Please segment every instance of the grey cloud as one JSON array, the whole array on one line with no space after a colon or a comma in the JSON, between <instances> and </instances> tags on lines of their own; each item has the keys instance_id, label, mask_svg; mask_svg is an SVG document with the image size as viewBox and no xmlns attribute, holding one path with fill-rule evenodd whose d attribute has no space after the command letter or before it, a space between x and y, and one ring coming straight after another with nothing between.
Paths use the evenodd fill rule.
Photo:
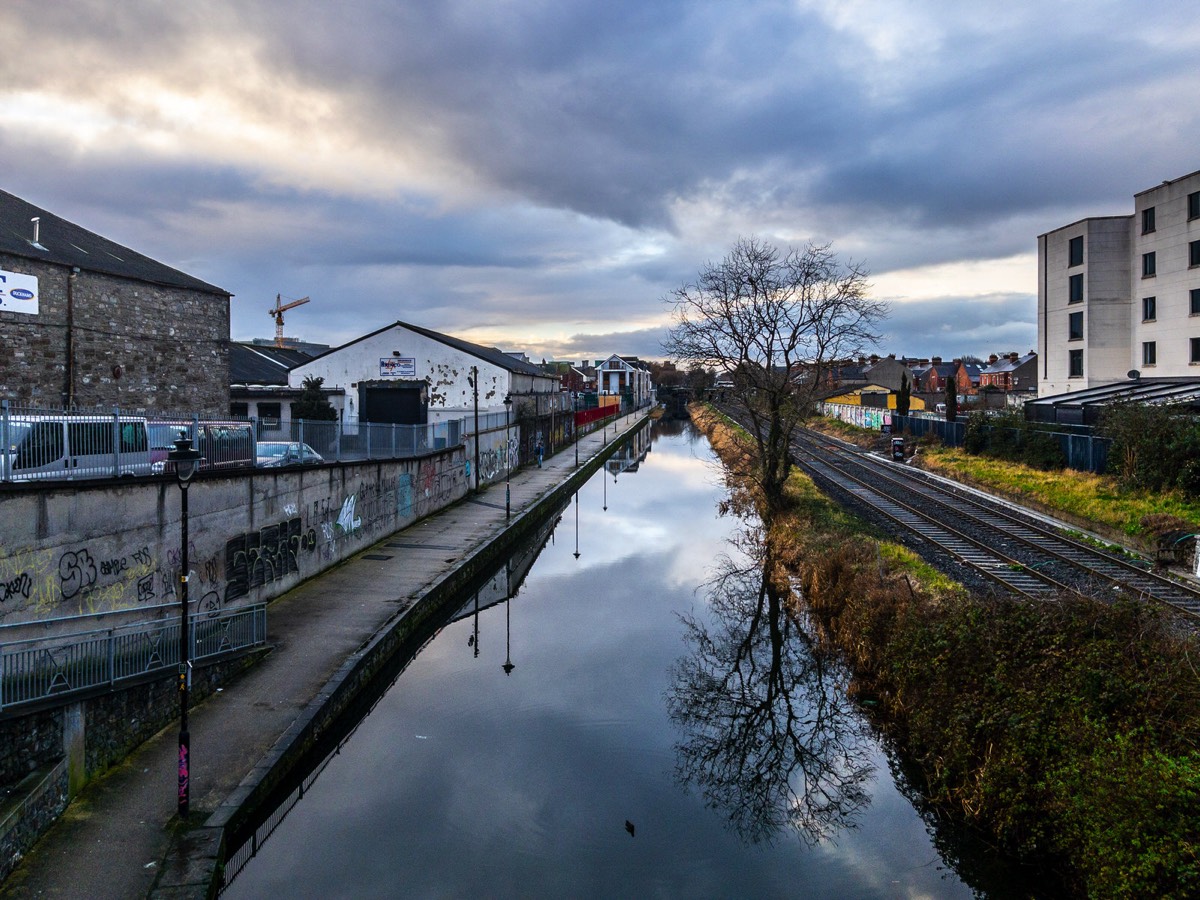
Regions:
<instances>
[{"instance_id":1,"label":"grey cloud","mask_svg":"<svg viewBox=\"0 0 1200 900\"><path fill-rule=\"evenodd\" d=\"M319 296L293 320L344 340L400 317L445 330L577 321L580 333L560 345L566 356L623 351L659 356L651 330L622 334L591 323L646 321L663 312L659 299L745 232L827 240L877 273L926 264L1032 253L1036 235L1085 215L1128 212L1132 192L1194 169L1200 114L1183 102L1158 112L1192 75L1197 41L1189 17L1169 5L1143 10L1112 2L1079 9L1002 3L981 9L927 4L939 38L928 51L902 47L895 61L878 56L861 37L790 4L623 0L568 4L366 0L349 4L212 2L199 7L145 0L42 3L16 0L0 9L0 26L16 45L37 48L37 60L10 53L0 59L0 74L12 90L63 89L67 98L97 97L117 116L139 98L114 94L112 75L128 71L181 88L214 92L303 138L307 111L288 107L288 88L299 84L329 103L324 125L371 149L429 155L469 181L450 205L427 186L402 194L363 171L353 193L323 185L292 186L259 171L199 156L156 157L103 143L48 145L35 133L17 134L0 122L0 155L7 163L4 187L112 238L235 292L234 336L268 332L265 308L276 293ZM894 304L888 351L945 355L947 342L983 354L993 336L1028 350L1035 330L1028 298ZM243 82L242 52L252 52L267 84ZM197 70L199 47L230 48ZM658 255L625 250L654 240ZM681 220L679 209L705 209Z\"/></svg>"}]
</instances>

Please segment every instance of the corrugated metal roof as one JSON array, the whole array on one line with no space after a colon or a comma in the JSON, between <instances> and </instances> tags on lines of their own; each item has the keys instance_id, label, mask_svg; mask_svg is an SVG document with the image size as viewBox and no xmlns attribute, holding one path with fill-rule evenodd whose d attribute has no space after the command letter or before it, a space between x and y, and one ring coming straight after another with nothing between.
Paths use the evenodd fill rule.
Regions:
<instances>
[{"instance_id":1,"label":"corrugated metal roof","mask_svg":"<svg viewBox=\"0 0 1200 900\"><path fill-rule=\"evenodd\" d=\"M1102 408L1117 402L1132 402L1156 405L1177 405L1200 409L1200 379L1181 378L1173 378L1129 380L1031 400L1026 403L1027 415L1034 420L1040 421L1094 424Z\"/></svg>"},{"instance_id":2,"label":"corrugated metal roof","mask_svg":"<svg viewBox=\"0 0 1200 900\"><path fill-rule=\"evenodd\" d=\"M237 342L230 344L230 384L252 385L288 385L288 370L307 361L313 357L293 348L281 348Z\"/></svg>"}]
</instances>

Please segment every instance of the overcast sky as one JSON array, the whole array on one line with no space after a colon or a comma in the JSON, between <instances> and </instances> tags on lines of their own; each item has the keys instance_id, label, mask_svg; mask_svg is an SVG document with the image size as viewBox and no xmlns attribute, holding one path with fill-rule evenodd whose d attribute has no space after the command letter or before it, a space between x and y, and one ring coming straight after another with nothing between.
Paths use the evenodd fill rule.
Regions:
<instances>
[{"instance_id":1,"label":"overcast sky","mask_svg":"<svg viewBox=\"0 0 1200 900\"><path fill-rule=\"evenodd\" d=\"M1131 213L1133 193L1200 168L1200 21L1192 4L1111 2L793 0L586 0L202 0L6 0L0 6L0 156L3 188L87 228L232 292L232 338L272 337L274 297L313 299L286 315L286 334L336 345L400 319L539 358L600 358L614 352L656 357L669 313L661 299L741 237L753 235L784 245L824 241L870 270L873 295L893 305L881 351L923 356L1031 350L1036 342L1036 235L1086 216Z\"/></svg>"}]
</instances>

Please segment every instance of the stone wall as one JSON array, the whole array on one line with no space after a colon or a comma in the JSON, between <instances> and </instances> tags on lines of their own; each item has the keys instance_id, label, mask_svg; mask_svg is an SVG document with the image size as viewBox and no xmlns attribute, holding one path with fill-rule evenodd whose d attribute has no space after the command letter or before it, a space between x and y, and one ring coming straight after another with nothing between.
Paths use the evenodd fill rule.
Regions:
<instances>
[{"instance_id":1,"label":"stone wall","mask_svg":"<svg viewBox=\"0 0 1200 900\"><path fill-rule=\"evenodd\" d=\"M56 761L63 756L63 712L60 708L29 713L18 720L0 721L0 787L10 787L41 767Z\"/></svg>"},{"instance_id":2,"label":"stone wall","mask_svg":"<svg viewBox=\"0 0 1200 900\"><path fill-rule=\"evenodd\" d=\"M0 254L0 268L38 277L39 311L36 315L0 311L0 330L5 350L0 356L0 396L19 404L61 408L69 403L81 408L120 406L123 410L159 413L194 412L202 416L228 416L229 366L229 298L225 295L150 284L87 271L74 274L69 267ZM72 347L68 366L68 343Z\"/></svg>"},{"instance_id":3,"label":"stone wall","mask_svg":"<svg viewBox=\"0 0 1200 900\"><path fill-rule=\"evenodd\" d=\"M66 766L63 761L41 767L31 773L6 797L0 797L0 883L10 874L22 857L50 827L64 811L69 801Z\"/></svg>"},{"instance_id":4,"label":"stone wall","mask_svg":"<svg viewBox=\"0 0 1200 900\"><path fill-rule=\"evenodd\" d=\"M268 600L416 520L464 497L468 489L462 446L418 458L197 476L189 489L189 597L197 616ZM180 489L172 477L150 477L136 480L17 485L0 488L0 642L25 638L35 624L37 638L67 631L111 626L126 618L140 621L176 614L181 560Z\"/></svg>"}]
</instances>

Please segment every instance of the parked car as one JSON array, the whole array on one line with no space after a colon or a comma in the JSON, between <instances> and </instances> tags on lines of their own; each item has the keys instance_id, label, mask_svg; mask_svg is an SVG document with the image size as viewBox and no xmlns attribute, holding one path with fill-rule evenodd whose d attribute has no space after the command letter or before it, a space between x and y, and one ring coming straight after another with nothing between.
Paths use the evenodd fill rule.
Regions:
<instances>
[{"instance_id":1,"label":"parked car","mask_svg":"<svg viewBox=\"0 0 1200 900\"><path fill-rule=\"evenodd\" d=\"M148 445L146 420L140 417L70 414L23 415L13 416L7 420L6 441L0 440L0 470L6 478L16 481L40 479L120 477L151 474L151 458Z\"/></svg>"},{"instance_id":2,"label":"parked car","mask_svg":"<svg viewBox=\"0 0 1200 900\"><path fill-rule=\"evenodd\" d=\"M201 452L200 471L220 469L248 467L255 464L253 449L255 444L253 426L250 422L205 420L200 422L193 446ZM155 474L169 470L166 461L176 439L192 437L193 423L185 421L152 420L148 425L151 464Z\"/></svg>"},{"instance_id":3,"label":"parked car","mask_svg":"<svg viewBox=\"0 0 1200 900\"><path fill-rule=\"evenodd\" d=\"M307 444L296 442L258 442L256 446L257 467L276 467L292 465L305 465L316 464L324 462L323 457Z\"/></svg>"}]
</instances>

